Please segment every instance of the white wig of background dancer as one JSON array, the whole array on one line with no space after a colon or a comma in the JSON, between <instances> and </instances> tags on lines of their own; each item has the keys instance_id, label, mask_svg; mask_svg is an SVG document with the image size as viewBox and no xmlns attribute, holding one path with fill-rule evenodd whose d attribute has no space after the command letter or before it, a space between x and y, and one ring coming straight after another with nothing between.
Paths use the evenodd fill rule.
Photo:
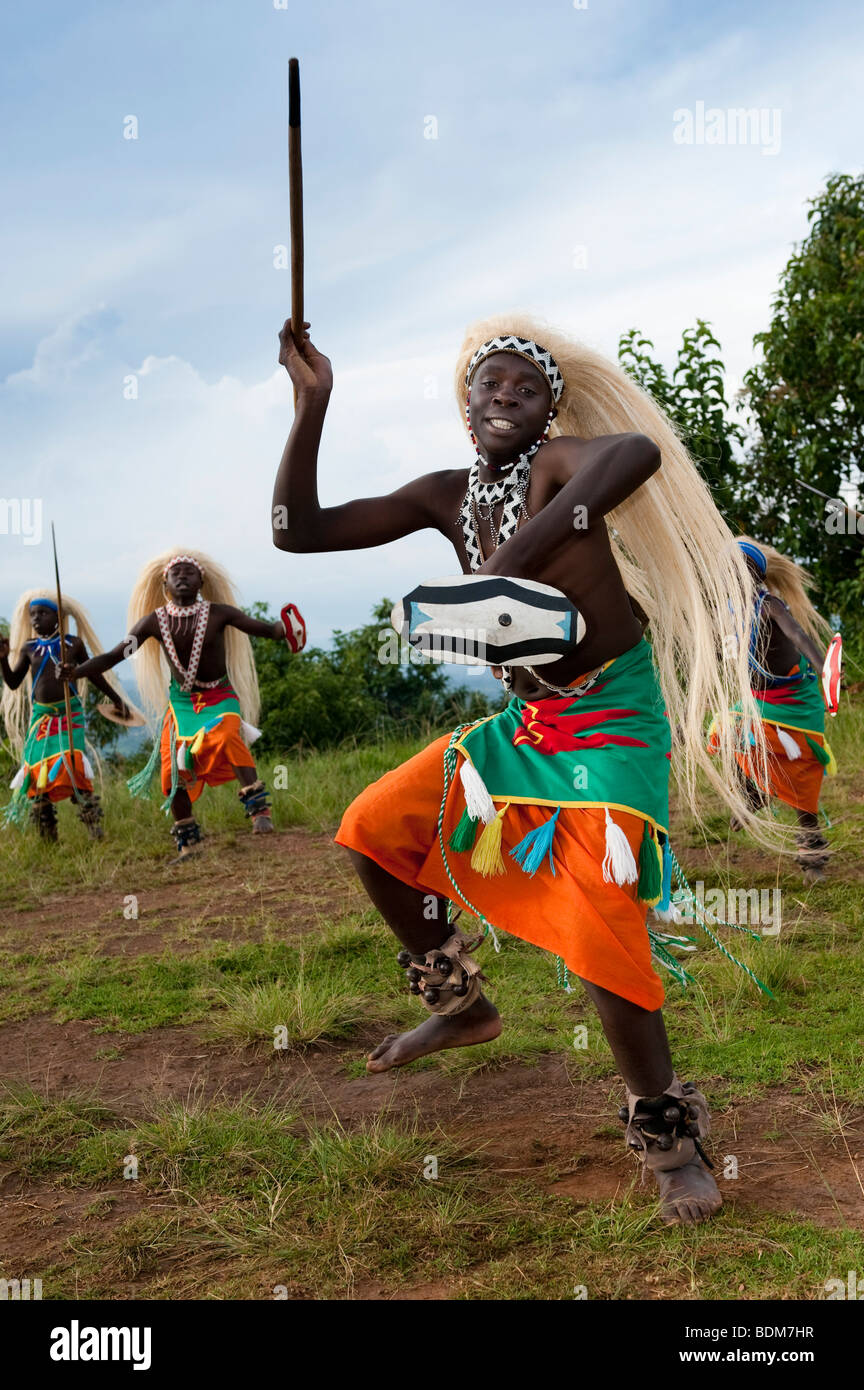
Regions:
<instances>
[{"instance_id":1,"label":"white wig of background dancer","mask_svg":"<svg viewBox=\"0 0 864 1390\"><path fill-rule=\"evenodd\" d=\"M138 576L130 598L127 617L127 630L142 618L166 603L167 596L163 571L170 560L180 555L198 563L204 575L200 590L200 599L240 607L239 598L226 571L203 552L184 546L177 546L160 554L147 563ZM260 694L252 647L248 635L232 627L225 627L224 636L227 675L237 695L243 719L250 725L256 725L260 711ZM133 659L140 698L149 718L153 721L160 719L167 705L171 670L160 643L152 639L142 643Z\"/></svg>"},{"instance_id":2,"label":"white wig of background dancer","mask_svg":"<svg viewBox=\"0 0 864 1390\"><path fill-rule=\"evenodd\" d=\"M28 730L32 697L32 672L14 691L4 685L0 707L10 745L17 757L21 755ZM56 591L45 589L32 589L21 595L10 622L10 663L14 665L18 660L25 644L36 636L32 626L30 610L32 604L45 600L56 606ZM73 619L77 634L83 641L90 656L101 654L104 650L96 635L87 611L75 599L63 594L64 621L67 635L70 631L69 620ZM126 697L120 685L108 671L103 677L125 702ZM76 681L76 689L83 705L86 697L86 680Z\"/></svg>"},{"instance_id":3,"label":"white wig of background dancer","mask_svg":"<svg viewBox=\"0 0 864 1390\"><path fill-rule=\"evenodd\" d=\"M672 731L674 772L685 806L699 818L700 782L707 783L757 839L776 848L787 837L784 827L758 821L742 793L735 755L737 740L733 722L718 720L720 744L714 758L706 750L707 716L739 704L757 740L750 753L757 768L765 765L764 739L751 692L748 662L748 641L752 602L752 585L746 563L708 488L668 417L634 379L600 353L523 314L500 314L469 326L454 373L457 397L465 423L466 371L476 349L498 336L515 335L539 343L553 355L565 383L549 433L589 439L619 433L642 433L661 448L661 468L606 517L610 541L625 587L650 619L649 635Z\"/></svg>"}]
</instances>

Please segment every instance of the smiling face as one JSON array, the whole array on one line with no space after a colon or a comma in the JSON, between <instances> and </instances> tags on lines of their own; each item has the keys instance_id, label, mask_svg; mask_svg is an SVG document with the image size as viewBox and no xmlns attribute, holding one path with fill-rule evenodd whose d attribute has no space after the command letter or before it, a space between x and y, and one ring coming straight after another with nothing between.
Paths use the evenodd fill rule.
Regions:
<instances>
[{"instance_id":1,"label":"smiling face","mask_svg":"<svg viewBox=\"0 0 864 1390\"><path fill-rule=\"evenodd\" d=\"M171 566L165 578L165 588L170 598L180 606L185 607L194 604L201 587L202 578L198 569L194 564L184 561Z\"/></svg>"},{"instance_id":2,"label":"smiling face","mask_svg":"<svg viewBox=\"0 0 864 1390\"><path fill-rule=\"evenodd\" d=\"M544 433L552 401L551 389L542 371L520 356L511 352L502 351L490 354L476 369L470 387L470 425L485 458L492 464L513 460L530 447Z\"/></svg>"},{"instance_id":3,"label":"smiling face","mask_svg":"<svg viewBox=\"0 0 864 1390\"><path fill-rule=\"evenodd\" d=\"M58 628L58 616L56 610L46 604L35 604L29 608L30 622L35 633L42 638L50 637Z\"/></svg>"}]
</instances>

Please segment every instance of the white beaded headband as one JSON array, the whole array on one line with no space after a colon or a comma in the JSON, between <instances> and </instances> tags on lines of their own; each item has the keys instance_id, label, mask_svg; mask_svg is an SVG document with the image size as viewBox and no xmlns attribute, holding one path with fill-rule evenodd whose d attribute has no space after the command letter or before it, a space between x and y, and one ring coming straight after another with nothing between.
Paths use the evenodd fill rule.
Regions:
<instances>
[{"instance_id":1,"label":"white beaded headband","mask_svg":"<svg viewBox=\"0 0 864 1390\"><path fill-rule=\"evenodd\" d=\"M541 370L548 381L554 402L558 402L564 390L564 379L557 364L549 351L531 340L512 335L502 335L487 341L478 348L470 359L466 375L466 387L470 388L472 378L481 362L494 353L502 351L513 353L522 357Z\"/></svg>"},{"instance_id":2,"label":"white beaded headband","mask_svg":"<svg viewBox=\"0 0 864 1390\"><path fill-rule=\"evenodd\" d=\"M166 578L168 573L173 566L183 563L191 564L197 568L203 581L205 574L203 566L194 556L182 555L176 555L169 560L163 568L162 575L163 580Z\"/></svg>"}]
</instances>

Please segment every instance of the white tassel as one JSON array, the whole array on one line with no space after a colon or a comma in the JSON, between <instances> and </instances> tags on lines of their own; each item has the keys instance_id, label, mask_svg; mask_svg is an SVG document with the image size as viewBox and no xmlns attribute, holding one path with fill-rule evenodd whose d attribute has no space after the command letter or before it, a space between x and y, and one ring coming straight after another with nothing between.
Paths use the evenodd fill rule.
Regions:
<instances>
[{"instance_id":1,"label":"white tassel","mask_svg":"<svg viewBox=\"0 0 864 1390\"><path fill-rule=\"evenodd\" d=\"M497 810L482 778L477 769L464 757L460 771L460 776L465 795L467 811L473 820L481 820L488 826L496 818Z\"/></svg>"},{"instance_id":2,"label":"white tassel","mask_svg":"<svg viewBox=\"0 0 864 1390\"><path fill-rule=\"evenodd\" d=\"M605 810L606 822L606 852L603 862L603 881L614 881L620 885L638 882L638 868L628 840L621 828L613 821L607 806Z\"/></svg>"},{"instance_id":3,"label":"white tassel","mask_svg":"<svg viewBox=\"0 0 864 1390\"><path fill-rule=\"evenodd\" d=\"M799 759L801 755L800 747L787 731L779 726L775 724L775 730L779 738L787 757L790 761Z\"/></svg>"},{"instance_id":4,"label":"white tassel","mask_svg":"<svg viewBox=\"0 0 864 1390\"><path fill-rule=\"evenodd\" d=\"M184 741L180 741L177 746L176 753L177 766L179 771L188 771L187 760L188 742Z\"/></svg>"},{"instance_id":5,"label":"white tassel","mask_svg":"<svg viewBox=\"0 0 864 1390\"><path fill-rule=\"evenodd\" d=\"M656 919L664 923L681 924L683 920L680 910L677 905L673 903L669 909L652 909Z\"/></svg>"},{"instance_id":6,"label":"white tassel","mask_svg":"<svg viewBox=\"0 0 864 1390\"><path fill-rule=\"evenodd\" d=\"M494 927L491 923L487 922L486 923L489 935L491 935L493 942L495 953L501 953L501 944Z\"/></svg>"},{"instance_id":7,"label":"white tassel","mask_svg":"<svg viewBox=\"0 0 864 1390\"><path fill-rule=\"evenodd\" d=\"M27 774L27 768L26 764L22 764L9 785L11 790L16 790L23 784Z\"/></svg>"},{"instance_id":8,"label":"white tassel","mask_svg":"<svg viewBox=\"0 0 864 1390\"><path fill-rule=\"evenodd\" d=\"M244 720L241 720L241 734L248 748L255 742L261 735L262 731Z\"/></svg>"},{"instance_id":9,"label":"white tassel","mask_svg":"<svg viewBox=\"0 0 864 1390\"><path fill-rule=\"evenodd\" d=\"M666 947L687 952L695 952L697 948L696 944L684 938L661 933L654 933L654 939Z\"/></svg>"},{"instance_id":10,"label":"white tassel","mask_svg":"<svg viewBox=\"0 0 864 1390\"><path fill-rule=\"evenodd\" d=\"M92 781L94 777L94 772L92 764L86 754L82 754L83 766L83 771L85 778Z\"/></svg>"}]
</instances>

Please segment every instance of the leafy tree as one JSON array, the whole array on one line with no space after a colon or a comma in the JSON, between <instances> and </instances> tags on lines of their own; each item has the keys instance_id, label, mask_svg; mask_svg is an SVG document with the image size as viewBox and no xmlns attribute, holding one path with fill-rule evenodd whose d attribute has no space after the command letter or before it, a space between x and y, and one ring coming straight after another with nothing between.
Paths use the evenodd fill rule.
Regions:
<instances>
[{"instance_id":1,"label":"leafy tree","mask_svg":"<svg viewBox=\"0 0 864 1390\"><path fill-rule=\"evenodd\" d=\"M818 581L823 608L843 616L844 630L860 651L864 643L864 545L846 516L832 520L826 502L802 485L807 484L832 498L850 499L859 491L864 440L864 178L834 173L808 208L809 233L783 269L770 327L753 341L762 349L762 360L745 375L745 398L756 437L749 452L749 494L753 508L752 530L760 537L809 567Z\"/></svg>"},{"instance_id":2,"label":"leafy tree","mask_svg":"<svg viewBox=\"0 0 864 1390\"><path fill-rule=\"evenodd\" d=\"M743 429L731 419L724 391L724 365L719 355L722 347L706 321L697 318L695 327L685 330L671 377L653 356L654 344L634 328L620 338L618 352L620 364L648 392L667 414L710 486L716 503L731 527L736 530L744 524L741 497L741 449L744 439Z\"/></svg>"},{"instance_id":3,"label":"leafy tree","mask_svg":"<svg viewBox=\"0 0 864 1390\"><path fill-rule=\"evenodd\" d=\"M384 598L373 610L373 622L348 632L336 631L330 651L311 647L294 656L284 643L252 639L262 698L262 750L274 752L297 746L321 748L355 740L363 741L384 734L422 732L431 726L445 728L488 714L488 702L480 692L453 690L442 666L420 659L403 647L388 621L393 602ZM265 605L257 602L250 611L267 622L273 620Z\"/></svg>"}]
</instances>

